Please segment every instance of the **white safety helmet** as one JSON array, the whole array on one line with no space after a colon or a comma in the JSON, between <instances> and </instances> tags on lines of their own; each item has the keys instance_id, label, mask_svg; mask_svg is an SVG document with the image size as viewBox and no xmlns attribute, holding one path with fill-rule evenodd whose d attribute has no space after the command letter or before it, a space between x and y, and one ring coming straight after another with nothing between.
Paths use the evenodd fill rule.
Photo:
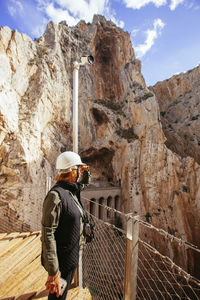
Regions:
<instances>
[{"instance_id":1,"label":"white safety helmet","mask_svg":"<svg viewBox=\"0 0 200 300\"><path fill-rule=\"evenodd\" d=\"M85 165L81 160L80 156L77 153L69 151L68 151L61 153L57 158L56 165L56 169L62 169L60 170L69 169L70 171L70 167L72 170L73 168L74 167L78 165Z\"/></svg>"}]
</instances>

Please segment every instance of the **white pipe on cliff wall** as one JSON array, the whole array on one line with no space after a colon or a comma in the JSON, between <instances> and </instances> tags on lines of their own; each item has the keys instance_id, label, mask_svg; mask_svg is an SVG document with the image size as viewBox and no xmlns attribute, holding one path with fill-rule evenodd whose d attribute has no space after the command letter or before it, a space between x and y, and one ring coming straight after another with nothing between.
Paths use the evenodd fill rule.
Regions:
<instances>
[{"instance_id":1,"label":"white pipe on cliff wall","mask_svg":"<svg viewBox=\"0 0 200 300\"><path fill-rule=\"evenodd\" d=\"M88 64L93 64L94 60L94 57L90 55L89 56L85 56L81 57L81 62L79 63L76 61L74 61L73 66L73 152L79 153L78 152L78 73L79 67Z\"/></svg>"},{"instance_id":2,"label":"white pipe on cliff wall","mask_svg":"<svg viewBox=\"0 0 200 300\"><path fill-rule=\"evenodd\" d=\"M78 152L78 75L79 67L82 65L91 64L95 61L94 60L93 56L84 56L82 57L81 58L81 62L79 63L76 61L74 61L73 66L73 152L79 153ZM83 273L82 266L82 251L80 251L79 256L79 287L82 288L83 288L83 280L82 271Z\"/></svg>"},{"instance_id":3,"label":"white pipe on cliff wall","mask_svg":"<svg viewBox=\"0 0 200 300\"><path fill-rule=\"evenodd\" d=\"M73 64L73 152L79 153L78 152L78 76L79 64L76 60Z\"/></svg>"}]
</instances>

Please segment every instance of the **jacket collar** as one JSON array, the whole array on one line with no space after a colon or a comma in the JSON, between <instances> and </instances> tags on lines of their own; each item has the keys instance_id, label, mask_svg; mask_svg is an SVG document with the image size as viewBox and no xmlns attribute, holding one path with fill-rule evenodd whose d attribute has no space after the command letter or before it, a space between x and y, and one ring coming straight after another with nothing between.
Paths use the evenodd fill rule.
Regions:
<instances>
[{"instance_id":1,"label":"jacket collar","mask_svg":"<svg viewBox=\"0 0 200 300\"><path fill-rule=\"evenodd\" d=\"M78 198L78 200L80 203L83 208L83 206L80 198L80 194L82 187L83 186L79 183L72 183L65 181L60 181L58 182L57 182L55 186L58 186L64 189L68 190L74 195Z\"/></svg>"}]
</instances>

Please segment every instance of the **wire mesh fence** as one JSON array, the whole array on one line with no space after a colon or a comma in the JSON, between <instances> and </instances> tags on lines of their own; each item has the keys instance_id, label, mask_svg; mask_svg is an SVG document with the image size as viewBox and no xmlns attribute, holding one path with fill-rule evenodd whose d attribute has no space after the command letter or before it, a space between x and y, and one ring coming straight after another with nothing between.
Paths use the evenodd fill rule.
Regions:
<instances>
[{"instance_id":1,"label":"wire mesh fence","mask_svg":"<svg viewBox=\"0 0 200 300\"><path fill-rule=\"evenodd\" d=\"M90 199L83 199L87 202L85 206L90 216L91 211L98 213L92 216L95 224L95 236L94 240L86 245L83 252L82 267L83 287L88 287L93 300L113 300L158 299L188 299L195 300L200 299L200 268L199 264L200 258L200 251L195 245L176 237L161 229L152 226L149 222L145 222L138 218L127 215L111 207L104 205L100 199L94 200ZM32 203L30 206L15 209L7 203L1 203L0 222L0 232L33 231L40 230L41 224L42 203L45 196L45 186L44 191L40 197L39 204ZM133 268L134 264L134 277L136 289L134 293L126 289L127 280L133 283L133 278L127 275L127 268ZM127 234L127 225L128 219L139 224L139 233L132 231L132 236ZM134 255L127 246L127 240L131 241L137 239L136 247L134 249ZM94 204L100 207L94 210ZM127 257L132 258L127 261Z\"/></svg>"},{"instance_id":2,"label":"wire mesh fence","mask_svg":"<svg viewBox=\"0 0 200 300\"><path fill-rule=\"evenodd\" d=\"M138 238L138 257L137 280L137 299L190 299L195 300L200 299L200 280L192 275L194 274L198 276L200 275L195 273L194 264L200 261L200 251L197 247L166 232L138 219L140 226L140 232ZM154 236L154 240L159 240L153 247L150 242L145 241L145 237L149 236L150 231ZM168 245L168 246L171 251L166 254L166 250L159 246L162 244ZM195 262L194 258L196 255L196 259L199 254L199 259ZM187 273L190 269L191 274ZM161 254L164 250L165 254Z\"/></svg>"},{"instance_id":3,"label":"wire mesh fence","mask_svg":"<svg viewBox=\"0 0 200 300\"><path fill-rule=\"evenodd\" d=\"M84 251L83 260L83 280L84 286L88 287L92 296L94 300L98 300L123 299L124 276L125 268L126 240L126 236L123 232L118 230L115 226L112 226L108 223L103 222L103 221L93 217L95 224L95 238L93 242L87 245Z\"/></svg>"},{"instance_id":4,"label":"wire mesh fence","mask_svg":"<svg viewBox=\"0 0 200 300\"><path fill-rule=\"evenodd\" d=\"M44 199L50 186L47 186L47 184L44 180L44 182L39 182L37 186L28 184L23 187L14 187L9 192L1 186L0 195L0 233L22 232L26 232L35 231L41 230L41 226L42 208Z\"/></svg>"},{"instance_id":5,"label":"wire mesh fence","mask_svg":"<svg viewBox=\"0 0 200 300\"><path fill-rule=\"evenodd\" d=\"M167 257L162 255L154 248L149 245L143 241L139 240L138 266L137 287L137 299L196 299L200 299L200 286L197 279L192 278L191 276L176 265Z\"/></svg>"},{"instance_id":6,"label":"wire mesh fence","mask_svg":"<svg viewBox=\"0 0 200 300\"><path fill-rule=\"evenodd\" d=\"M138 299L159 299L188 299L195 300L200 299L200 282L198 278L194 276L195 272L194 264L199 260L193 259L200 255L200 251L197 247L170 234L161 229L156 228L149 223L145 222L138 218L131 217L115 210L109 207L103 206L104 211L109 210L111 215L115 217L119 215L122 220L123 228L119 228L95 217L93 217L96 226L95 235L95 240L85 248L83 258L83 276L84 286L88 287L92 295L94 300L115 299L129 299L133 300ZM132 237L138 234L137 239L137 256L134 248L134 254L127 249L127 242L128 236L126 230L127 220L129 219L139 223L139 233L132 231ZM126 259L127 254L132 258L131 266L137 265L136 273L136 291L135 293L125 288L126 281L130 280L132 285L132 278L127 277L126 269L131 267L126 264L131 261Z\"/></svg>"}]
</instances>

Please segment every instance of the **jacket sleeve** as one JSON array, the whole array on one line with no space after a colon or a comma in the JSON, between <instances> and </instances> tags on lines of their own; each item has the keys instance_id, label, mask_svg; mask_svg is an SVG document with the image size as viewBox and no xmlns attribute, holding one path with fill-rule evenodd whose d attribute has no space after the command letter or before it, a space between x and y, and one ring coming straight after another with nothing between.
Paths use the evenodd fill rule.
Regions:
<instances>
[{"instance_id":1,"label":"jacket sleeve","mask_svg":"<svg viewBox=\"0 0 200 300\"><path fill-rule=\"evenodd\" d=\"M58 272L59 268L57 253L56 247L56 243L54 233L57 227L58 227L60 215L62 207L62 205L61 201L57 192L53 191L48 193L45 199L43 204L42 219L42 239L41 237L42 243L42 260L44 267L50 276L54 275Z\"/></svg>"}]
</instances>

